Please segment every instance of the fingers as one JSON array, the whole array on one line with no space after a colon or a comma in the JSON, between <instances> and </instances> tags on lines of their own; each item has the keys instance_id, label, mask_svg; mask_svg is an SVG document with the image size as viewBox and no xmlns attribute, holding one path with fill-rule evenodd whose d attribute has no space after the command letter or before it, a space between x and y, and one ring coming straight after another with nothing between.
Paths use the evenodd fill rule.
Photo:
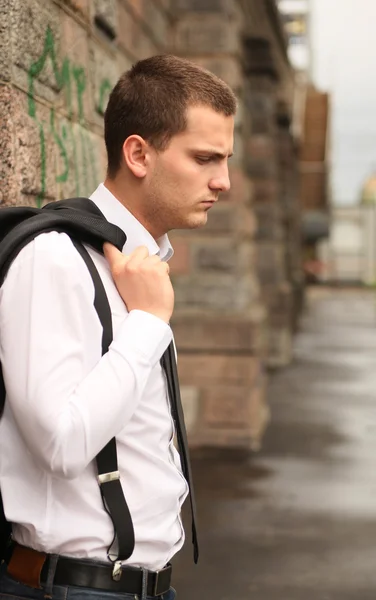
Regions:
<instances>
[{"instance_id":1,"label":"fingers","mask_svg":"<svg viewBox=\"0 0 376 600\"><path fill-rule=\"evenodd\" d=\"M149 252L148 248L144 246L140 246L135 249L129 256L129 266L133 268L137 268L145 259L149 257Z\"/></svg>"},{"instance_id":2,"label":"fingers","mask_svg":"<svg viewBox=\"0 0 376 600\"><path fill-rule=\"evenodd\" d=\"M105 242L103 246L104 255L109 263L111 268L120 263L124 265L131 260L136 264L140 263L144 259L149 256L148 250L145 246L141 246L137 248L128 256L124 254L120 251L113 245L107 242Z\"/></svg>"},{"instance_id":3,"label":"fingers","mask_svg":"<svg viewBox=\"0 0 376 600\"><path fill-rule=\"evenodd\" d=\"M105 242L103 246L103 249L104 255L109 264L111 269L116 265L120 263L124 264L124 258L126 258L115 246L107 242Z\"/></svg>"},{"instance_id":4,"label":"fingers","mask_svg":"<svg viewBox=\"0 0 376 600\"><path fill-rule=\"evenodd\" d=\"M104 255L113 271L114 268L119 269L127 264L132 270L137 268L148 258L148 265L159 265L161 269L169 275L169 265L165 262L161 261L160 257L156 255L149 256L148 248L144 246L137 247L130 255L126 255L121 252L113 245L107 242L105 242L103 246Z\"/></svg>"},{"instance_id":5,"label":"fingers","mask_svg":"<svg viewBox=\"0 0 376 600\"><path fill-rule=\"evenodd\" d=\"M168 275L170 271L170 268L167 262L162 262L161 264L165 270Z\"/></svg>"}]
</instances>

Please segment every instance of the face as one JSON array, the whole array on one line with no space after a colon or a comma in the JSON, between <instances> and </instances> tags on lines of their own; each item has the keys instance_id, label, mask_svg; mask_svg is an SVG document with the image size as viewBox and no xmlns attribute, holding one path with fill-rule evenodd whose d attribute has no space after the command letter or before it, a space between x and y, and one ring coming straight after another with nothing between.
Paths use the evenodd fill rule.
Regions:
<instances>
[{"instance_id":1,"label":"face","mask_svg":"<svg viewBox=\"0 0 376 600\"><path fill-rule=\"evenodd\" d=\"M228 159L233 153L233 141L234 119L219 113L206 106L193 106L187 110L187 129L172 138L167 149L161 152L151 150L149 170L144 180L144 215L155 238L172 229L195 228L202 226L206 223L209 211L218 199L219 193L230 189L228 166Z\"/></svg>"}]
</instances>

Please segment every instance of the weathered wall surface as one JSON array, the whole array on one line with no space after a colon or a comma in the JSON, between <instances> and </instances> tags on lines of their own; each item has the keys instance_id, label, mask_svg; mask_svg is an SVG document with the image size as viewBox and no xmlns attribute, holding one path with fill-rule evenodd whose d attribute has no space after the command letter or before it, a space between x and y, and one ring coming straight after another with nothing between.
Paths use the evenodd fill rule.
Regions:
<instances>
[{"instance_id":1,"label":"weathered wall surface","mask_svg":"<svg viewBox=\"0 0 376 600\"><path fill-rule=\"evenodd\" d=\"M48 0L0 0L0 74L1 132L0 147L2 158L0 169L1 189L1 203L6 204L22 203L39 205L44 201L75 195L88 195L105 176L105 156L102 138L103 128L103 114L110 91L121 72L129 68L133 61L165 50L168 43L170 16L166 9L166 2L129 2L122 0L70 0L59 2Z\"/></svg>"},{"instance_id":2,"label":"weathered wall surface","mask_svg":"<svg viewBox=\"0 0 376 600\"><path fill-rule=\"evenodd\" d=\"M291 80L273 0L0 0L0 182L0 201L3 206L15 204L41 205L45 202L71 196L90 194L104 177L106 160L103 139L103 116L109 92L121 73L138 59L167 51L187 57L215 72L231 85L240 100L236 124L235 155L229 168L232 187L210 214L207 227L199 231L174 233L172 237L176 253L171 267L177 301L173 324L177 340L183 396L192 443L252 447L258 447L269 415L266 400L266 364L286 364L290 358L294 299L293 275L299 281L296 190L293 185L295 157L288 126L291 101ZM254 49L245 46L244 39L256 33L268 41L275 78L261 72ZM284 101L284 118L278 121L278 101ZM257 70L247 68L252 60Z\"/></svg>"}]
</instances>

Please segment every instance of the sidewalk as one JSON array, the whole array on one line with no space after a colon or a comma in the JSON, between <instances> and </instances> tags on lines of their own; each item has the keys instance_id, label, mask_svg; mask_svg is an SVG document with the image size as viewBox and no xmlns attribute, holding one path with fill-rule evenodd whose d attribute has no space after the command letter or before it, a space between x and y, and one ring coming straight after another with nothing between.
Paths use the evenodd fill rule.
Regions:
<instances>
[{"instance_id":1,"label":"sidewalk","mask_svg":"<svg viewBox=\"0 0 376 600\"><path fill-rule=\"evenodd\" d=\"M201 559L197 567L192 564L189 523L186 519L187 540L184 551L174 560L174 584L178 591L178 600L375 600L376 595L376 296L366 291L314 289L309 295L308 310L295 344L295 361L291 367L272 376L270 384L270 403L273 417L261 453L250 458L227 452L202 452L194 457L193 466L198 498Z\"/></svg>"}]
</instances>

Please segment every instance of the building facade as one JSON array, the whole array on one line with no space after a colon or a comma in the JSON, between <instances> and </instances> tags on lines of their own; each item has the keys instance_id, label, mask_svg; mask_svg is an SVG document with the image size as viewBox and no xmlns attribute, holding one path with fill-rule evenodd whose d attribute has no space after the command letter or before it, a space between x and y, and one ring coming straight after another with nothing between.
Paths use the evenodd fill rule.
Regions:
<instances>
[{"instance_id":1,"label":"building facade","mask_svg":"<svg viewBox=\"0 0 376 600\"><path fill-rule=\"evenodd\" d=\"M109 93L121 73L138 60L154 54L169 52L189 58L217 74L231 85L239 100L236 128L235 154L230 166L231 189L211 213L208 224L203 230L171 233L176 255L170 267L177 299L173 323L179 354L179 367L183 397L192 444L258 448L270 413L266 402L267 368L288 365L292 355L292 340L301 304L303 282L300 253L300 217L298 155L293 133L295 76L289 60L281 17L273 0L0 0L0 109L2 125L0 171L2 205L38 205L65 197L90 194L105 175L106 159L103 141L103 116Z\"/></svg>"}]
</instances>

